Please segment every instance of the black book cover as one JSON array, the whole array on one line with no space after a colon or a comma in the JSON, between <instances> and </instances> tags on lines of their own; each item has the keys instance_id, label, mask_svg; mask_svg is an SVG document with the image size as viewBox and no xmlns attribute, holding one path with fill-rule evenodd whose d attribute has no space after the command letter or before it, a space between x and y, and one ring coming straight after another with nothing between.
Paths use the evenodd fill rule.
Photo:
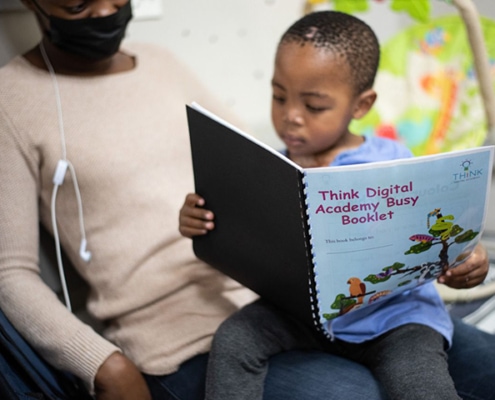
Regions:
<instances>
[{"instance_id":1,"label":"black book cover","mask_svg":"<svg viewBox=\"0 0 495 400\"><path fill-rule=\"evenodd\" d=\"M215 213L215 229L206 235L193 238L193 246L196 256L257 293L262 297L305 323L314 326L315 306L312 301L314 290L313 274L301 170L289 162L244 136L191 107L187 106L187 110L196 192L206 200L205 207Z\"/></svg>"}]
</instances>

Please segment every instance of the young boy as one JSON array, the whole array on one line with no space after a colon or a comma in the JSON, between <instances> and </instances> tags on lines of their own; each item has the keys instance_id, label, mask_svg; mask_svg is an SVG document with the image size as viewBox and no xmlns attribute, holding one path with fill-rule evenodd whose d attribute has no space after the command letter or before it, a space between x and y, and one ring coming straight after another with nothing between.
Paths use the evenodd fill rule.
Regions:
<instances>
[{"instance_id":1,"label":"young boy","mask_svg":"<svg viewBox=\"0 0 495 400\"><path fill-rule=\"evenodd\" d=\"M292 349L316 349L330 352L366 365L383 385L391 399L459 399L448 369L446 349L450 344L452 337L452 322L432 283L426 284L380 303L339 317L326 327L333 341L318 337L307 327L261 300L245 307L222 324L214 339L208 365L206 395L207 400L240 399L254 400L262 398L268 358L275 354ZM348 130L351 119L363 117L371 108L377 96L372 88L379 61L379 44L373 31L362 21L352 16L337 12L318 12L307 15L292 25L282 37L277 49L273 80L272 119L276 132L286 146L286 155L304 168L345 165L410 157L410 152L398 143L381 138L356 136ZM180 229L184 236L203 234L214 228L212 212L195 207L204 205L204 200L195 195L188 196L181 212Z\"/></svg>"}]
</instances>

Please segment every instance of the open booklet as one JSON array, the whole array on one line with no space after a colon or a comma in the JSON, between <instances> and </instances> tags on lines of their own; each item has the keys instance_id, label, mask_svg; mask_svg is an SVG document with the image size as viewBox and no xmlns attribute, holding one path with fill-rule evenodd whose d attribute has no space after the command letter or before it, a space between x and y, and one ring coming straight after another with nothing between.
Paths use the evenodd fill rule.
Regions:
<instances>
[{"instance_id":1,"label":"open booklet","mask_svg":"<svg viewBox=\"0 0 495 400\"><path fill-rule=\"evenodd\" d=\"M493 146L413 158L348 166L303 169L283 155L197 105L187 107L196 192L206 199L206 207L215 213L215 230L193 239L194 252L198 257L253 290L272 303L320 330L326 321L434 279L445 269L454 267L468 256L479 241L484 226L493 162Z\"/></svg>"}]
</instances>

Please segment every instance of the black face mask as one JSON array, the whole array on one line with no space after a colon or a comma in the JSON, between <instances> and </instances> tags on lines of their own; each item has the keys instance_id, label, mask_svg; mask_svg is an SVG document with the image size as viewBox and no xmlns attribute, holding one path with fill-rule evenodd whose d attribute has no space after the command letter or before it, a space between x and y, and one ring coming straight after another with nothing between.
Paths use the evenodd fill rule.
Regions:
<instances>
[{"instance_id":1,"label":"black face mask","mask_svg":"<svg viewBox=\"0 0 495 400\"><path fill-rule=\"evenodd\" d=\"M124 37L127 26L132 17L132 11L130 1L115 13L104 17L76 19L65 19L56 17L46 14L34 0L33 2L40 11L49 19L50 28L46 35L52 43L64 51L92 60L96 61L111 57L119 50L120 44Z\"/></svg>"}]
</instances>

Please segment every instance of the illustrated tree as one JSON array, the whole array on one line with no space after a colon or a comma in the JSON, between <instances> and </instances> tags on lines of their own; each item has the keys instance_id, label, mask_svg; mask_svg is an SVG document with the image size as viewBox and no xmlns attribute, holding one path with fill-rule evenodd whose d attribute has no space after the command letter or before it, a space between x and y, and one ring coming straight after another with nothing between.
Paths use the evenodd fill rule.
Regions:
<instances>
[{"instance_id":1,"label":"illustrated tree","mask_svg":"<svg viewBox=\"0 0 495 400\"><path fill-rule=\"evenodd\" d=\"M388 281L392 276L401 275L407 278L397 283L397 287L403 286L408 284L414 279L421 283L421 282L438 275L440 271L445 270L449 268L449 249L452 245L468 242L474 239L480 233L470 229L464 232L464 229L454 222L454 215L449 215L443 216L440 209L436 209L428 215L427 227L429 228L428 234L416 234L409 238L417 243L411 246L404 254L406 255L423 253L429 251L436 246L440 246L437 260L429 261L422 264L410 267L403 263L397 262L383 268L380 273L370 274L363 280L373 285ZM362 302L362 297L376 292L364 290L358 296L341 294L337 295L330 308L337 311L334 313L323 314L323 317L329 320L348 312ZM467 255L461 253L455 261L460 263ZM436 217L435 223L430 227L429 217ZM375 295L378 297L390 293L390 289Z\"/></svg>"}]
</instances>

